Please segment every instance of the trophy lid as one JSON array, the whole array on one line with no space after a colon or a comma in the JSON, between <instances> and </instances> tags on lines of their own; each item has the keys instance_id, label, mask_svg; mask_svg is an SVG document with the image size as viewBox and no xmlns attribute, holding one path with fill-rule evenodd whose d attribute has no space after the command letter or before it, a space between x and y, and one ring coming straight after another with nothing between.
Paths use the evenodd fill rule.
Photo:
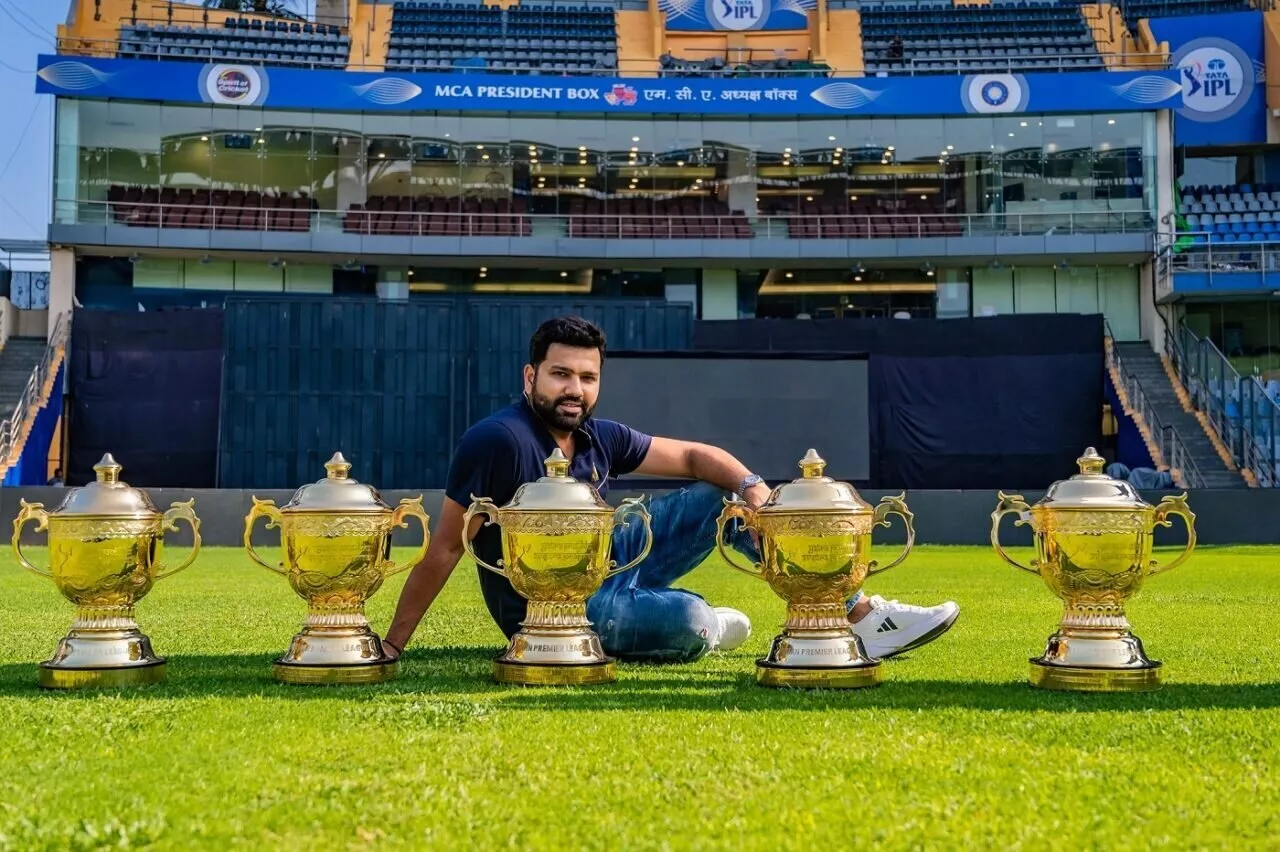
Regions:
<instances>
[{"instance_id":1,"label":"trophy lid","mask_svg":"<svg viewBox=\"0 0 1280 852\"><path fill-rule=\"evenodd\" d=\"M326 478L299 488L288 503L281 508L281 512L305 512L349 514L391 511L390 507L383 501L376 489L349 477L351 465L340 452L336 452L324 466L327 472Z\"/></svg>"},{"instance_id":2,"label":"trophy lid","mask_svg":"<svg viewBox=\"0 0 1280 852\"><path fill-rule=\"evenodd\" d=\"M546 474L533 482L522 485L508 504L502 509L533 512L543 511L572 512L612 512L613 510L588 483L578 481L569 475L569 461L560 449L556 448L544 462Z\"/></svg>"},{"instance_id":3,"label":"trophy lid","mask_svg":"<svg viewBox=\"0 0 1280 852\"><path fill-rule=\"evenodd\" d=\"M1103 472L1105 461L1093 447L1088 447L1083 456L1076 460L1080 471L1068 479L1058 481L1050 486L1042 500L1036 506L1048 509L1130 509L1150 507L1129 482L1112 478Z\"/></svg>"},{"instance_id":4,"label":"trophy lid","mask_svg":"<svg viewBox=\"0 0 1280 852\"><path fill-rule=\"evenodd\" d=\"M83 487L73 488L53 514L57 516L81 516L138 518L159 515L147 493L130 486L119 478L122 467L109 452L93 467L97 478Z\"/></svg>"},{"instance_id":5,"label":"trophy lid","mask_svg":"<svg viewBox=\"0 0 1280 852\"><path fill-rule=\"evenodd\" d=\"M762 513L779 512L819 512L866 513L874 511L848 483L836 481L824 474L826 463L814 449L809 449L804 458L798 463L802 473L801 477L776 487L758 511Z\"/></svg>"}]
</instances>

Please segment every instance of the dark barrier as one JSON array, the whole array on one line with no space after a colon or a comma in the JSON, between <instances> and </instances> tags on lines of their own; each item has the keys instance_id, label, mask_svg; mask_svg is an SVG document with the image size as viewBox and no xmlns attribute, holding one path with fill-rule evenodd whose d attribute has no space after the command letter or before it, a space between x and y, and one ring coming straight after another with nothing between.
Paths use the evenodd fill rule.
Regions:
<instances>
[{"instance_id":1,"label":"dark barrier","mask_svg":"<svg viewBox=\"0 0 1280 852\"><path fill-rule=\"evenodd\" d=\"M529 338L542 320L565 313L577 313L602 325L611 347L631 349L687 349L692 331L692 306L636 300L506 299L438 297L397 302L356 298L227 300L226 348L218 485L227 488L290 488L324 475L322 464L335 451L342 451L353 465L352 476L387 489L420 483L443 487L452 448L470 425L522 395L521 367L527 360Z\"/></svg>"},{"instance_id":2,"label":"dark barrier","mask_svg":"<svg viewBox=\"0 0 1280 852\"><path fill-rule=\"evenodd\" d=\"M189 487L212 487L215 483L217 453L223 312L217 309L127 313L76 309L69 352L70 369L68 418L69 454L65 472L68 485L82 484L94 478L93 467L104 453L111 452L125 468L125 478L133 485L150 487L180 484Z\"/></svg>"},{"instance_id":3,"label":"dark barrier","mask_svg":"<svg viewBox=\"0 0 1280 852\"><path fill-rule=\"evenodd\" d=\"M1197 516L1197 537L1202 545L1280 545L1280 525L1264 520L1280 516L1280 489L1192 490L1188 503ZM919 544L989 546L990 516L997 503L996 491L907 491L906 500L914 514ZM282 505L292 495L292 490L223 490L147 489L158 509L166 509L172 502L195 498L195 509L200 518L204 543L211 546L240 547L244 519L252 504L251 497L272 498ZM67 495L67 489L41 488L0 488L0 524L10 531L21 500L40 502L52 510ZM424 506L434 526L439 517L444 493L433 490L383 490L382 497L393 506L402 497L424 496ZM1030 546L1032 536L1026 527L1014 527L1012 518L1005 518L1000 541L1011 546ZM1181 520L1175 519L1170 529L1155 529L1156 545L1171 546L1186 543ZM902 528L895 519L890 528L875 528L874 537L876 544L902 544ZM255 527L254 545L269 546L279 542L279 530L266 530L264 520ZM413 522L408 529L395 531L395 544L408 546L421 543ZM615 503L626 497L646 493L656 496L662 492L617 487L610 490L609 499ZM24 530L23 544L43 544L47 539L30 524ZM185 523L165 540L176 547L190 540ZM860 495L873 505L889 491L865 490ZM1143 492L1143 498L1154 505L1166 492ZM1031 504L1042 498L1042 491L1023 491L1023 495ZM992 554L992 566L1000 566L999 559Z\"/></svg>"},{"instance_id":4,"label":"dark barrier","mask_svg":"<svg viewBox=\"0 0 1280 852\"><path fill-rule=\"evenodd\" d=\"M1075 460L1086 446L1100 444L1104 362L1103 323L1101 315L1046 314L946 320L751 320L700 322L695 327L694 348L714 350L870 353L871 486L926 489L955 488L1044 487L1075 469Z\"/></svg>"}]
</instances>

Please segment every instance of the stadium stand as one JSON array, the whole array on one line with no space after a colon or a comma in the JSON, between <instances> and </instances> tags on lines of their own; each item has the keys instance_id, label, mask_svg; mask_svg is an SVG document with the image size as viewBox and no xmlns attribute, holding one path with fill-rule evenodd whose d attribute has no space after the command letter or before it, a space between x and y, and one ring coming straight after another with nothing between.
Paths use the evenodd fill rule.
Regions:
<instances>
[{"instance_id":1,"label":"stadium stand","mask_svg":"<svg viewBox=\"0 0 1280 852\"><path fill-rule=\"evenodd\" d=\"M793 238L888 238L942 236L959 236L962 232L961 220L947 214L938 202L926 199L893 197L881 199L861 199L849 202L847 209L832 202L822 202L789 211L780 211L787 217L790 234Z\"/></svg>"},{"instance_id":2,"label":"stadium stand","mask_svg":"<svg viewBox=\"0 0 1280 852\"><path fill-rule=\"evenodd\" d=\"M695 199L619 199L610 202L608 208L599 200L578 198L569 202L569 236L589 238L749 238L754 235L748 218L741 212L731 212L726 202Z\"/></svg>"},{"instance_id":3,"label":"stadium stand","mask_svg":"<svg viewBox=\"0 0 1280 852\"><path fill-rule=\"evenodd\" d=\"M1204 186L1184 188L1179 209L1185 224L1183 231L1193 234L1195 243L1215 242L1232 243L1280 241L1280 184L1243 184L1231 186Z\"/></svg>"},{"instance_id":4,"label":"stadium stand","mask_svg":"<svg viewBox=\"0 0 1280 852\"><path fill-rule=\"evenodd\" d=\"M113 222L130 226L202 229L308 231L311 226L310 218L316 203L305 192L297 195L275 195L252 191L162 188L113 185L107 191Z\"/></svg>"},{"instance_id":5,"label":"stadium stand","mask_svg":"<svg viewBox=\"0 0 1280 852\"><path fill-rule=\"evenodd\" d=\"M432 2L395 2L386 68L395 71L422 71L469 68L508 73L575 73L618 68L616 25L612 5L546 5L526 3L504 9L475 2Z\"/></svg>"},{"instance_id":6,"label":"stadium stand","mask_svg":"<svg viewBox=\"0 0 1280 852\"><path fill-rule=\"evenodd\" d=\"M1127 0L1121 5L1126 23L1131 31L1137 32L1140 20L1145 19L1205 14L1254 11L1249 0Z\"/></svg>"},{"instance_id":7,"label":"stadium stand","mask_svg":"<svg viewBox=\"0 0 1280 852\"><path fill-rule=\"evenodd\" d=\"M349 38L336 26L320 24L227 17L222 28L203 28L184 25L149 24L142 22L121 25L117 55L121 58L159 58L180 60L207 61L212 57L234 61L339 68L346 67L350 46Z\"/></svg>"},{"instance_id":8,"label":"stadium stand","mask_svg":"<svg viewBox=\"0 0 1280 852\"><path fill-rule=\"evenodd\" d=\"M867 73L967 73L985 71L1103 70L1105 66L1078 5L1020 1L968 7L930 2L908 5L892 4L880 5L864 4L861 13L865 65Z\"/></svg>"},{"instance_id":9,"label":"stadium stand","mask_svg":"<svg viewBox=\"0 0 1280 852\"><path fill-rule=\"evenodd\" d=\"M524 199L497 199L390 196L372 196L363 204L352 204L344 214L342 227L346 233L423 236L529 236L532 231L531 220L526 214Z\"/></svg>"}]
</instances>

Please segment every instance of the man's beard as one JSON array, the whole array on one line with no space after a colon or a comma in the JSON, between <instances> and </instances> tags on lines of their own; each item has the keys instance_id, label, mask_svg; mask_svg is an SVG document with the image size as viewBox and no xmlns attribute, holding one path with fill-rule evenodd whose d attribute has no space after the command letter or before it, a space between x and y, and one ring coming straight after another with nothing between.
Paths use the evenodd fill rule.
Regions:
<instances>
[{"instance_id":1,"label":"man's beard","mask_svg":"<svg viewBox=\"0 0 1280 852\"><path fill-rule=\"evenodd\" d=\"M531 406L540 419L551 428L566 433L572 432L581 426L594 410L594 406L588 408L584 398L565 395L552 399L539 393L535 385L529 397ZM558 405L574 401L583 407L574 415L559 410Z\"/></svg>"}]
</instances>

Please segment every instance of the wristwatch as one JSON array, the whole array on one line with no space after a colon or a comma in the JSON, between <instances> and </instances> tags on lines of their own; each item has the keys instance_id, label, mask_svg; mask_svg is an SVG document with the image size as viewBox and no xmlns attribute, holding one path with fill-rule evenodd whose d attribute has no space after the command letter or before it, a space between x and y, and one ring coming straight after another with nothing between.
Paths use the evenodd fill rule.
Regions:
<instances>
[{"instance_id":1,"label":"wristwatch","mask_svg":"<svg viewBox=\"0 0 1280 852\"><path fill-rule=\"evenodd\" d=\"M765 482L761 476L752 473L747 475L741 482L737 491L738 496L743 497L748 489L758 484Z\"/></svg>"}]
</instances>

